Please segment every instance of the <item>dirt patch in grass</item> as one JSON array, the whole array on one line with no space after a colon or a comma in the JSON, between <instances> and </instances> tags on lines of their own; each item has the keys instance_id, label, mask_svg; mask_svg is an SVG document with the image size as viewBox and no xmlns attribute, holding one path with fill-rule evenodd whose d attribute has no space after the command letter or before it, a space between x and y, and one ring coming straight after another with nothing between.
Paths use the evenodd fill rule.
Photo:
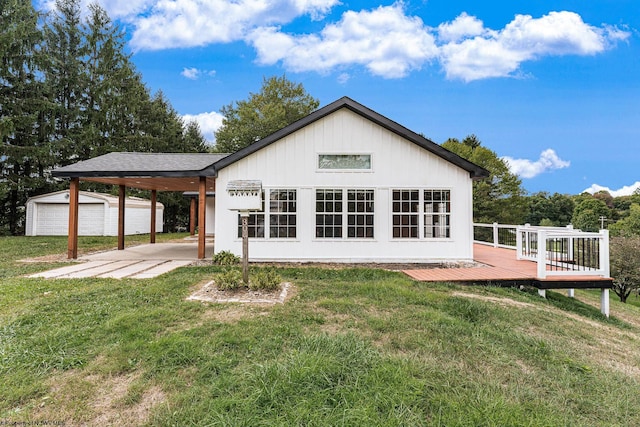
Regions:
<instances>
[{"instance_id":1,"label":"dirt patch in grass","mask_svg":"<svg viewBox=\"0 0 640 427\"><path fill-rule=\"evenodd\" d=\"M510 306L532 308L537 308L535 305L528 303L514 300L510 298L502 297L495 297L491 296L474 294L462 292L454 292L450 295L460 297L476 299L494 303L505 306Z\"/></svg>"},{"instance_id":2,"label":"dirt patch in grass","mask_svg":"<svg viewBox=\"0 0 640 427\"><path fill-rule=\"evenodd\" d=\"M271 305L280 303L284 303L292 297L293 292L289 292L293 285L287 282L280 284L279 288L273 291L263 290L251 290L247 288L242 288L234 290L220 290L215 286L215 282L209 281L198 287L187 299L190 301L199 301L213 303L237 303L260 304L266 304Z\"/></svg>"},{"instance_id":3,"label":"dirt patch in grass","mask_svg":"<svg viewBox=\"0 0 640 427\"><path fill-rule=\"evenodd\" d=\"M48 394L39 400L31 418L35 420L55 420L70 425L92 426L97 425L140 425L147 422L154 407L166 401L166 395L157 385L144 388L135 382L139 379L139 373L118 375L110 375L93 374L82 371L73 370L52 376L50 390Z\"/></svg>"}]
</instances>

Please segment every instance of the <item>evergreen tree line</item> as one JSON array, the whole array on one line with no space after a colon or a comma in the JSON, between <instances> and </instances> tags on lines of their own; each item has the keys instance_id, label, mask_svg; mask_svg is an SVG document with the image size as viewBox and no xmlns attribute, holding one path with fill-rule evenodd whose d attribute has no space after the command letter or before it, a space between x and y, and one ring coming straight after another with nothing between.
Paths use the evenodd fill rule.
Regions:
<instances>
[{"instance_id":1,"label":"evergreen tree line","mask_svg":"<svg viewBox=\"0 0 640 427\"><path fill-rule=\"evenodd\" d=\"M83 16L79 0L57 0L55 10L47 15L36 11L29 0L0 0L0 138L0 235L15 235L24 233L25 201L32 196L67 188L69 183L52 179L51 169L115 151L160 152L205 152L208 148L196 122L185 124L161 92L151 94L125 51L125 33L110 19L105 10L94 3ZM187 203L180 194L158 193L159 201L165 204L165 218L170 221L167 225L171 230L187 219ZM112 187L82 182L82 190L115 191Z\"/></svg>"}]
</instances>

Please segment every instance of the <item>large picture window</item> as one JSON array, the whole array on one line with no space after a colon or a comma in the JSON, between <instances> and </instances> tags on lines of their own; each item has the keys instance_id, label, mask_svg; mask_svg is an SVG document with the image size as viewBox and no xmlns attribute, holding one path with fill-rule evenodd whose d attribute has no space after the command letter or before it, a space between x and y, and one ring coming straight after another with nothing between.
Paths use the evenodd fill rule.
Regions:
<instances>
[{"instance_id":1,"label":"large picture window","mask_svg":"<svg viewBox=\"0 0 640 427\"><path fill-rule=\"evenodd\" d=\"M392 237L396 239L451 238L451 198L450 190L434 189L423 190L413 189L392 190Z\"/></svg>"},{"instance_id":2,"label":"large picture window","mask_svg":"<svg viewBox=\"0 0 640 427\"><path fill-rule=\"evenodd\" d=\"M316 238L325 239L359 238L366 239L374 238L374 190L366 189L317 189L316 194ZM346 206L344 204L346 194Z\"/></svg>"},{"instance_id":3,"label":"large picture window","mask_svg":"<svg viewBox=\"0 0 640 427\"><path fill-rule=\"evenodd\" d=\"M295 189L272 189L268 191L269 202L265 207L265 195L264 190L262 196L262 203L263 209L259 212L250 214L248 220L248 236L251 238L264 238L267 236L272 239L287 238L297 238L297 193ZM238 238L242 237L241 217L238 214Z\"/></svg>"}]
</instances>

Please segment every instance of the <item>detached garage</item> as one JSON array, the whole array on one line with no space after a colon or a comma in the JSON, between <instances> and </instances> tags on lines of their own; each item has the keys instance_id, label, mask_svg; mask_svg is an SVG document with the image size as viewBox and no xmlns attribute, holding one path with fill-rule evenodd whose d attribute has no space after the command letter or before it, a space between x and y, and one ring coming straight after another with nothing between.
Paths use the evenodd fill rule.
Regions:
<instances>
[{"instance_id":1,"label":"detached garage","mask_svg":"<svg viewBox=\"0 0 640 427\"><path fill-rule=\"evenodd\" d=\"M65 190L33 197L26 202L26 236L59 235L68 235L69 201L69 191ZM85 236L118 236L118 197L107 194L81 191L79 195L78 217L78 234ZM125 225L125 235L150 233L151 225L151 201L144 199L131 197L125 199L126 220ZM164 206L160 203L156 203L156 230L163 230L163 214Z\"/></svg>"}]
</instances>

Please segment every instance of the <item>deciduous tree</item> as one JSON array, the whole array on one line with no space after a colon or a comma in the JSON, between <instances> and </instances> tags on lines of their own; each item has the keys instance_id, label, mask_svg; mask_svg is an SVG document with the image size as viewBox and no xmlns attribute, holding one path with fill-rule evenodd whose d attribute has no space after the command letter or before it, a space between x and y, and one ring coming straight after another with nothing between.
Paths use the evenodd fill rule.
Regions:
<instances>
[{"instance_id":1,"label":"deciduous tree","mask_svg":"<svg viewBox=\"0 0 640 427\"><path fill-rule=\"evenodd\" d=\"M610 265L611 275L613 279L613 290L619 297L621 302L625 302L633 290L640 289L640 236L635 236L631 237L615 237L611 239L610 246Z\"/></svg>"},{"instance_id":2,"label":"deciduous tree","mask_svg":"<svg viewBox=\"0 0 640 427\"><path fill-rule=\"evenodd\" d=\"M474 163L487 169L490 173L489 178L473 182L473 208L474 222L498 222L508 224L523 224L525 219L527 202L525 198L525 191L522 187L520 179L514 174L509 171L508 165L491 150L481 145L480 140L473 134L460 141L454 138L446 140L441 146Z\"/></svg>"},{"instance_id":3,"label":"deciduous tree","mask_svg":"<svg viewBox=\"0 0 640 427\"><path fill-rule=\"evenodd\" d=\"M581 200L575 206L572 218L572 223L574 228L590 232L598 231L602 227L601 217L607 218L610 217L610 211L606 204L603 200L595 198L589 195L590 196L581 196Z\"/></svg>"},{"instance_id":4,"label":"deciduous tree","mask_svg":"<svg viewBox=\"0 0 640 427\"><path fill-rule=\"evenodd\" d=\"M216 143L214 150L221 153L232 153L245 147L308 115L319 106L319 101L306 92L302 84L292 82L283 75L282 77L272 77L263 79L263 84L259 93L250 93L248 100L241 100L223 107L220 112L224 115L222 126L215 133Z\"/></svg>"}]
</instances>

